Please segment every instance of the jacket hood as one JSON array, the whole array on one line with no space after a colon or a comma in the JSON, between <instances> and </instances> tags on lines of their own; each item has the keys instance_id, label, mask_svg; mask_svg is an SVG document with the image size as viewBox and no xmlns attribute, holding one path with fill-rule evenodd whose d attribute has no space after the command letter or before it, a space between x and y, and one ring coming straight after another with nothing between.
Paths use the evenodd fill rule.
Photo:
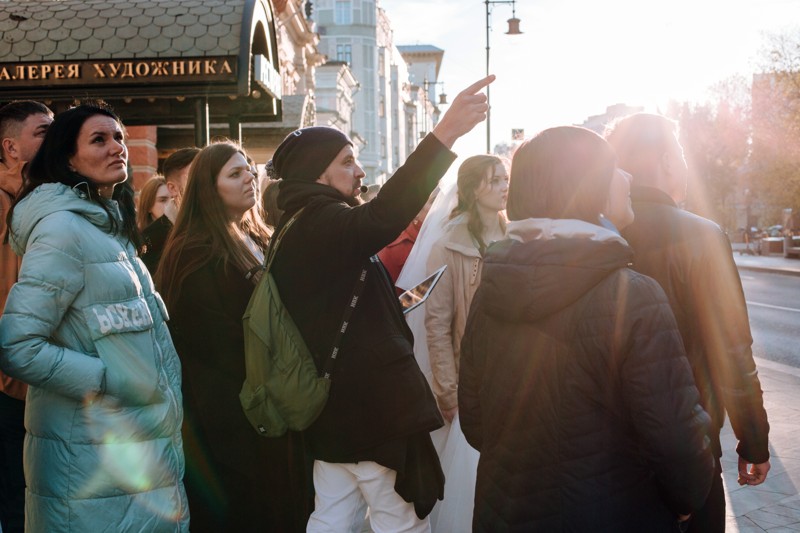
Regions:
<instances>
[{"instance_id":1,"label":"jacket hood","mask_svg":"<svg viewBox=\"0 0 800 533\"><path fill-rule=\"evenodd\" d=\"M480 292L482 301L488 313L505 321L520 322L533 322L553 314L571 305L614 272L629 265L634 253L625 240L613 231L580 220L528 219L508 223L508 239L491 245L484 260Z\"/></svg>"},{"instance_id":2,"label":"jacket hood","mask_svg":"<svg viewBox=\"0 0 800 533\"><path fill-rule=\"evenodd\" d=\"M110 224L109 215L98 205L88 200L85 192L72 188L60 183L45 183L37 187L15 206L9 236L9 241L16 254L22 255L27 246L28 239L36 226L42 219L56 212L66 211L74 213L85 218L91 223L105 231L110 231Z\"/></svg>"}]
</instances>

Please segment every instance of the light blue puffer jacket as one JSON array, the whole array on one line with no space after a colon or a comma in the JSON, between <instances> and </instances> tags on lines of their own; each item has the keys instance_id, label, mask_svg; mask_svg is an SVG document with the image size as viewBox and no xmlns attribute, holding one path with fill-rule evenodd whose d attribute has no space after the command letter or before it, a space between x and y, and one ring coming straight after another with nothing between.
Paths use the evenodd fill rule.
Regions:
<instances>
[{"instance_id":1,"label":"light blue puffer jacket","mask_svg":"<svg viewBox=\"0 0 800 533\"><path fill-rule=\"evenodd\" d=\"M164 321L168 316L147 272L128 240L111 234L108 216L99 206L86 200L84 193L60 184L45 184L36 188L15 208L10 237L14 251L24 256L18 283L13 287L0 322L0 367L7 374L30 384L25 417L26 528L27 532L188 532L189 511L183 486L184 464L181 436L182 408L180 363Z\"/></svg>"}]
</instances>

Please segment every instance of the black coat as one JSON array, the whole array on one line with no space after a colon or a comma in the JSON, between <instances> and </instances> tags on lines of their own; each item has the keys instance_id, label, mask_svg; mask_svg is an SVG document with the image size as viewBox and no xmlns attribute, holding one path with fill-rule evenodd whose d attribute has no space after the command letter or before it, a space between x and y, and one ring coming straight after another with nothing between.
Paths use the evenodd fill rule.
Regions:
<instances>
[{"instance_id":1,"label":"black coat","mask_svg":"<svg viewBox=\"0 0 800 533\"><path fill-rule=\"evenodd\" d=\"M499 242L490 248L484 264L481 284L473 301L462 345L459 392L460 421L467 441L480 451L473 522L475 531L617 532L672 531L679 513L688 513L702 505L710 487L714 463L706 433L710 419L698 403L699 398L666 297L656 282L625 267L633 253L620 237L603 240L573 237ZM587 228L612 233L581 222Z\"/></svg>"},{"instance_id":2,"label":"black coat","mask_svg":"<svg viewBox=\"0 0 800 533\"><path fill-rule=\"evenodd\" d=\"M745 299L728 238L716 223L678 208L667 194L654 188L633 187L631 191L635 221L622 233L635 252L634 269L655 279L664 289L676 318L701 396L701 402L713 421L712 444L718 458L721 454L719 434L727 413L738 441L737 453L752 463L762 463L769 458L768 440L769 424L763 404L763 395L751 349L752 342Z\"/></svg>"},{"instance_id":3,"label":"black coat","mask_svg":"<svg viewBox=\"0 0 800 533\"><path fill-rule=\"evenodd\" d=\"M369 451L389 442L437 429L443 422L432 393L414 357L412 335L405 322L392 283L380 262L371 262L370 258L398 236L422 207L430 193L454 159L454 155L430 134L409 157L407 161L382 188L376 198L363 205L355 205L331 187L313 182L282 182L277 203L285 212L278 229L301 207L306 208L284 237L272 266L272 273L284 303L319 365L327 358L361 268L368 264L367 282L341 345L333 374L329 400L320 416L304 434L313 458L335 463L348 463L360 460L374 460Z\"/></svg>"},{"instance_id":4,"label":"black coat","mask_svg":"<svg viewBox=\"0 0 800 533\"><path fill-rule=\"evenodd\" d=\"M142 230L141 234L143 242L143 246L140 252L140 256L151 275L155 276L165 245L173 226L172 223L166 215L162 215Z\"/></svg>"},{"instance_id":5,"label":"black coat","mask_svg":"<svg viewBox=\"0 0 800 533\"><path fill-rule=\"evenodd\" d=\"M185 484L190 506L192 532L211 531L250 531L303 532L313 506L313 494L310 463L304 457L301 435L293 434L277 439L269 439L259 436L246 419L239 401L239 395L245 376L242 316L255 285L235 267L211 258L199 269L189 274L183 283L177 303L171 306L169 324L182 365L185 418L183 430L187 470ZM197 249L184 253L208 255L209 249Z\"/></svg>"}]
</instances>

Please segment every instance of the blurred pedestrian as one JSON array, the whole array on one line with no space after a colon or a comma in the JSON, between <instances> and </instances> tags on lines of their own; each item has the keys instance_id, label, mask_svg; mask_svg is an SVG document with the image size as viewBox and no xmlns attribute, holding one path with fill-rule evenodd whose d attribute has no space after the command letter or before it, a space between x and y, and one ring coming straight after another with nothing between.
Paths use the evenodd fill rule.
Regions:
<instances>
[{"instance_id":1,"label":"blurred pedestrian","mask_svg":"<svg viewBox=\"0 0 800 533\"><path fill-rule=\"evenodd\" d=\"M165 208L172 198L165 180L162 176L154 176L145 183L140 192L137 211L137 225L141 232L165 214Z\"/></svg>"},{"instance_id":2,"label":"blurred pedestrian","mask_svg":"<svg viewBox=\"0 0 800 533\"><path fill-rule=\"evenodd\" d=\"M261 270L270 233L262 218L258 182L242 148L231 142L216 142L199 151L191 169L176 222L164 251L156 279L171 315L170 326L183 366L185 409L184 437L187 460L186 486L192 514L191 531L282 532L303 531L311 509L310 465L306 471L302 443L295 434L273 440L259 436L246 419L239 400L239 393L245 378L244 344L242 318Z\"/></svg>"},{"instance_id":3,"label":"blurred pedestrian","mask_svg":"<svg viewBox=\"0 0 800 533\"><path fill-rule=\"evenodd\" d=\"M136 255L138 236L133 217L121 217L119 213L133 213L132 195L122 195L123 206L111 200L115 186L127 179L127 151L122 123L110 109L100 104L82 104L58 115L50 126L39 151L30 164L26 182L10 212L10 244L23 260L18 282L10 292L0 324L0 365L5 373L29 384L24 461L26 486L26 532L146 531L188 531L188 507L182 481L184 468L180 428L182 412L180 364L165 323L166 312L146 270Z\"/></svg>"},{"instance_id":4,"label":"blurred pedestrian","mask_svg":"<svg viewBox=\"0 0 800 533\"><path fill-rule=\"evenodd\" d=\"M277 200L280 181L275 179L267 179L265 181L264 190L262 196L262 204L265 220L267 225L274 229L278 224L283 212L277 205Z\"/></svg>"},{"instance_id":5,"label":"blurred pedestrian","mask_svg":"<svg viewBox=\"0 0 800 533\"><path fill-rule=\"evenodd\" d=\"M627 268L633 252L617 233L602 226L601 217L613 205L624 205L628 194L624 175L615 172L615 154L600 136L582 127L559 127L546 130L521 145L513 157L508 202L508 239L490 246L484 260L482 280L473 301L462 344L458 391L460 420L466 438L480 452L472 529L477 532L512 531L672 532L703 503L710 486L714 463L707 435L710 420L702 408L669 304L657 283Z\"/></svg>"},{"instance_id":6,"label":"blurred pedestrian","mask_svg":"<svg viewBox=\"0 0 800 533\"><path fill-rule=\"evenodd\" d=\"M635 221L622 233L635 252L633 268L659 282L666 293L678 324L704 407L712 419L711 443L718 464L713 485L705 506L693 515L689 530L697 532L724 532L726 520L724 487L721 471L720 431L727 414L737 440L739 483L755 486L764 481L770 468L768 435L769 427L762 391L751 349L752 340L744 295L728 238L717 224L679 208L686 197L688 170L678 138L676 123L663 116L641 113L621 119L607 132L607 139L617 153L620 167L631 173L633 182L631 192Z\"/></svg>"},{"instance_id":7,"label":"blurred pedestrian","mask_svg":"<svg viewBox=\"0 0 800 533\"><path fill-rule=\"evenodd\" d=\"M144 243L140 254L151 275L155 274L165 245L176 218L186 184L191 164L201 149L194 147L187 147L175 151L165 160L162 166L162 172L172 199L165 203L163 215L141 230Z\"/></svg>"},{"instance_id":8,"label":"blurred pedestrian","mask_svg":"<svg viewBox=\"0 0 800 533\"><path fill-rule=\"evenodd\" d=\"M33 101L14 101L0 108L0 317L11 288L18 278L20 261L6 240L7 226L6 218L11 206L23 184L23 168L36 154L53 119L53 113L44 104ZM0 529L6 533L21 533L24 528L24 513L25 483L23 469L24 414L27 386L23 383L0 373Z\"/></svg>"},{"instance_id":9,"label":"blurred pedestrian","mask_svg":"<svg viewBox=\"0 0 800 533\"><path fill-rule=\"evenodd\" d=\"M414 359L411 334L406 325L394 289L375 254L397 237L418 213L455 156L450 150L454 142L486 117L486 96L477 92L494 80L491 75L461 92L440 121L372 200L362 205L358 198L364 173L357 159L351 139L330 127L303 128L288 135L273 155L274 169L282 179L278 202L285 211L278 230L299 212L293 226L286 233L270 269L284 302L321 370L335 353L329 400L320 416L304 433L314 464L315 509L308 523L308 531L350 531L366 502L373 531L430 531L427 515L443 493L443 476L429 433L443 424L427 382ZM341 321L348 304L360 288L353 316ZM340 345L334 348L336 333L346 326Z\"/></svg>"}]
</instances>

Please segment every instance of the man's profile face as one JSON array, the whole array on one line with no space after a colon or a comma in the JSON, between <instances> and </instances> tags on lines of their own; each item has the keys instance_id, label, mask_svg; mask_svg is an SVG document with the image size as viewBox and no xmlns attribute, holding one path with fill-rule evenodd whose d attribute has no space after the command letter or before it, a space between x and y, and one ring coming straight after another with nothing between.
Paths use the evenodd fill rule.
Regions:
<instances>
[{"instance_id":1,"label":"man's profile face","mask_svg":"<svg viewBox=\"0 0 800 533\"><path fill-rule=\"evenodd\" d=\"M167 186L171 195L175 202L179 204L181 198L186 185L191 164L171 173L167 180Z\"/></svg>"},{"instance_id":2,"label":"man's profile face","mask_svg":"<svg viewBox=\"0 0 800 533\"><path fill-rule=\"evenodd\" d=\"M34 114L27 117L21 125L19 129L19 134L13 138L13 146L10 151L10 155L18 161L28 162L32 160L38 151L43 141L48 128L54 119L46 114Z\"/></svg>"},{"instance_id":3,"label":"man's profile face","mask_svg":"<svg viewBox=\"0 0 800 533\"><path fill-rule=\"evenodd\" d=\"M361 181L365 174L358 162L352 146L348 145L341 150L316 182L333 187L344 196L349 198L358 196L360 192Z\"/></svg>"}]
</instances>

